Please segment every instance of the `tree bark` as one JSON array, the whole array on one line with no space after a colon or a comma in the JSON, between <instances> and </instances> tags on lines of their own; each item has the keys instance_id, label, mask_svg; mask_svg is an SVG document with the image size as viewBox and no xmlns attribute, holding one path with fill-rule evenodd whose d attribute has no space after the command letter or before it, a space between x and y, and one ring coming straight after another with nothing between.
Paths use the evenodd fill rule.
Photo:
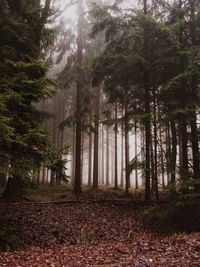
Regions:
<instances>
[{"instance_id":1,"label":"tree bark","mask_svg":"<svg viewBox=\"0 0 200 267\"><path fill-rule=\"evenodd\" d=\"M109 144L110 146L109 141L109 126L107 123L107 138L106 142L107 140L106 145L106 186L108 187L110 185L109 176L109 169L110 165L109 162L110 164L109 153L110 155L109 150Z\"/></svg>"},{"instance_id":2,"label":"tree bark","mask_svg":"<svg viewBox=\"0 0 200 267\"><path fill-rule=\"evenodd\" d=\"M127 103L125 103L125 171L126 193L130 192L129 191L130 183L130 176L129 165L130 161L129 148L129 121L128 110Z\"/></svg>"},{"instance_id":3,"label":"tree bark","mask_svg":"<svg viewBox=\"0 0 200 267\"><path fill-rule=\"evenodd\" d=\"M194 104L192 105L192 109L191 130L191 137L192 147L193 167L193 176L198 182L199 183L195 185L195 190L196 192L200 192L200 172L199 159L200 161L199 152L199 144L198 135L197 122L196 105ZM197 45L197 33L195 23L195 3L196 1L192 0L194 1L189 1L190 3L190 8L191 12L190 13L191 17L191 21L190 25L191 25L190 31L192 43L193 47ZM191 83L192 95L195 104L195 101L198 97L198 84L197 75L193 75Z\"/></svg>"},{"instance_id":4,"label":"tree bark","mask_svg":"<svg viewBox=\"0 0 200 267\"><path fill-rule=\"evenodd\" d=\"M177 152L177 140L176 125L174 121L171 121L171 129L172 143L172 147L171 164L171 183L175 188L176 176L176 168Z\"/></svg>"},{"instance_id":5,"label":"tree bark","mask_svg":"<svg viewBox=\"0 0 200 267\"><path fill-rule=\"evenodd\" d=\"M188 176L188 150L187 146L188 142L187 133L187 127L186 122L184 118L182 118L179 122L179 167L180 177L182 181L183 181L187 180ZM182 190L186 190L186 187L185 189Z\"/></svg>"},{"instance_id":6,"label":"tree bark","mask_svg":"<svg viewBox=\"0 0 200 267\"><path fill-rule=\"evenodd\" d=\"M104 149L105 151L104 146L104 127L102 123L102 185L106 184L105 183L105 174L104 159Z\"/></svg>"},{"instance_id":7,"label":"tree bark","mask_svg":"<svg viewBox=\"0 0 200 267\"><path fill-rule=\"evenodd\" d=\"M98 184L99 176L98 178L99 172L99 124L100 100L100 87L96 88L95 103L95 116L94 121L95 119L94 126L94 150L93 167L93 189L98 189Z\"/></svg>"},{"instance_id":8,"label":"tree bark","mask_svg":"<svg viewBox=\"0 0 200 267\"><path fill-rule=\"evenodd\" d=\"M118 187L118 130L117 115L118 110L117 109L117 102L115 105L115 130L114 128L115 136L115 188L117 191Z\"/></svg>"},{"instance_id":9,"label":"tree bark","mask_svg":"<svg viewBox=\"0 0 200 267\"><path fill-rule=\"evenodd\" d=\"M82 192L81 181L81 167L82 163L81 162L81 153L82 137L81 132L82 134L82 118L81 114L82 110L82 103L81 98L82 94L83 80L82 61L83 55L82 51L83 47L82 40L82 36L83 28L82 30L83 24L83 0L79 0L78 3L78 21L77 42L77 84L76 105L76 153L75 158L76 156L75 167L74 192L76 193L80 193Z\"/></svg>"},{"instance_id":10,"label":"tree bark","mask_svg":"<svg viewBox=\"0 0 200 267\"><path fill-rule=\"evenodd\" d=\"M149 115L150 117L150 96L149 79L149 75L148 71L145 71L144 79L145 101L145 112L146 116L144 126L145 124L145 200L148 201L150 200L150 195L151 191L150 184L150 151L151 143L150 139L151 131L151 121ZM147 55L149 51L148 47L148 43L149 41L146 32L145 28L144 30L144 52L145 56ZM143 0L144 10L144 15L147 15L147 0Z\"/></svg>"},{"instance_id":11,"label":"tree bark","mask_svg":"<svg viewBox=\"0 0 200 267\"><path fill-rule=\"evenodd\" d=\"M136 164L135 173L135 183L136 191L139 187L138 182L138 156L137 141L138 141L137 138L137 123L135 119L135 160Z\"/></svg>"},{"instance_id":12,"label":"tree bark","mask_svg":"<svg viewBox=\"0 0 200 267\"><path fill-rule=\"evenodd\" d=\"M165 174L164 161L164 157L163 148L164 150L163 146L162 133L162 127L160 127L159 131L160 147L160 153L161 169L161 179L163 190L165 186Z\"/></svg>"},{"instance_id":13,"label":"tree bark","mask_svg":"<svg viewBox=\"0 0 200 267\"><path fill-rule=\"evenodd\" d=\"M92 134L90 131L89 136L89 148L88 163L88 186L91 187L92 181Z\"/></svg>"},{"instance_id":14,"label":"tree bark","mask_svg":"<svg viewBox=\"0 0 200 267\"><path fill-rule=\"evenodd\" d=\"M154 191L156 199L158 200L159 196L158 191L158 170L157 153L157 114L156 112L157 98L155 89L154 88L153 95L153 115L154 113L153 123L154 133L153 131L154 137Z\"/></svg>"}]
</instances>

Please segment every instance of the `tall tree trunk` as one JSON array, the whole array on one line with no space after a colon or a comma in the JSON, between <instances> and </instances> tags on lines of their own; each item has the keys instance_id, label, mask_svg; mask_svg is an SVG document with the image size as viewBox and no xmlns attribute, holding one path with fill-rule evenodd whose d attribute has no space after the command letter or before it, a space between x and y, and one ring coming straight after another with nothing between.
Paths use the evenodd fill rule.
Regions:
<instances>
[{"instance_id":1,"label":"tall tree trunk","mask_svg":"<svg viewBox=\"0 0 200 267\"><path fill-rule=\"evenodd\" d=\"M179 169L180 174L180 178L183 182L189 177L188 168L188 149L187 124L187 119L186 115L182 115L182 116L179 120L179 151L180 155L179 159L179 163L180 171ZM183 4L182 0L179 0L179 9L180 7L179 16L179 20L180 24L179 31L179 36L180 48L181 48L183 52L185 48L185 45L183 33L183 27L182 20L184 19L183 10ZM180 87L180 91L181 103L180 108L184 110L186 110L187 103L186 105L185 101L186 87L187 82L184 78L181 80ZM185 66L185 55L182 53L180 56L180 63L179 70L181 74L185 72L186 67ZM187 186L184 185L182 189L185 193L187 190Z\"/></svg>"},{"instance_id":2,"label":"tall tree trunk","mask_svg":"<svg viewBox=\"0 0 200 267\"><path fill-rule=\"evenodd\" d=\"M109 186L110 185L109 176L109 169L110 165L109 162L110 164L109 155L109 144L110 146L109 141L109 126L107 123L107 133L106 148L106 186Z\"/></svg>"},{"instance_id":3,"label":"tall tree trunk","mask_svg":"<svg viewBox=\"0 0 200 267\"><path fill-rule=\"evenodd\" d=\"M71 184L74 185L75 175L75 165L76 155L75 157L76 153L76 131L75 126L73 127L72 140L71 156Z\"/></svg>"},{"instance_id":4,"label":"tall tree trunk","mask_svg":"<svg viewBox=\"0 0 200 267\"><path fill-rule=\"evenodd\" d=\"M156 110L157 100L156 91L154 88L153 95L153 115L154 113L153 123L154 133L153 131L154 139L154 191L156 199L158 200L159 196L158 191L158 168L157 157L158 159L157 152L157 114Z\"/></svg>"},{"instance_id":5,"label":"tall tree trunk","mask_svg":"<svg viewBox=\"0 0 200 267\"><path fill-rule=\"evenodd\" d=\"M53 104L54 113L52 114L54 114L53 118L52 133L52 143L54 148L56 148L56 142L57 138L56 140L57 134L56 119L56 109L57 101L57 97L55 96ZM50 184L52 187L55 183L55 174L53 170L51 170L50 183Z\"/></svg>"},{"instance_id":6,"label":"tall tree trunk","mask_svg":"<svg viewBox=\"0 0 200 267\"><path fill-rule=\"evenodd\" d=\"M160 153L161 169L161 179L163 190L165 186L165 175L164 160L164 154L163 149L164 151L163 144L162 129L161 125L159 131L160 147Z\"/></svg>"},{"instance_id":7,"label":"tall tree trunk","mask_svg":"<svg viewBox=\"0 0 200 267\"><path fill-rule=\"evenodd\" d=\"M46 168L44 164L42 166L42 184L44 185L46 182Z\"/></svg>"},{"instance_id":8,"label":"tall tree trunk","mask_svg":"<svg viewBox=\"0 0 200 267\"><path fill-rule=\"evenodd\" d=\"M99 170L99 124L100 100L100 87L96 88L95 103L95 116L94 121L95 119L94 126L94 148L93 171L93 189L98 189L98 182L99 176L98 178Z\"/></svg>"},{"instance_id":9,"label":"tall tree trunk","mask_svg":"<svg viewBox=\"0 0 200 267\"><path fill-rule=\"evenodd\" d=\"M84 133L82 130L82 137L81 152L81 185L83 183L84 177L83 178L84 172Z\"/></svg>"},{"instance_id":10,"label":"tall tree trunk","mask_svg":"<svg viewBox=\"0 0 200 267\"><path fill-rule=\"evenodd\" d=\"M118 187L118 130L117 115L117 102L115 105L115 130L114 128L115 136L115 188L117 191Z\"/></svg>"},{"instance_id":11,"label":"tall tree trunk","mask_svg":"<svg viewBox=\"0 0 200 267\"><path fill-rule=\"evenodd\" d=\"M171 184L170 183L170 173L171 157L172 153L171 148L171 143L170 128L170 123L168 122L166 126L166 152L167 168L167 185Z\"/></svg>"},{"instance_id":12,"label":"tall tree trunk","mask_svg":"<svg viewBox=\"0 0 200 267\"><path fill-rule=\"evenodd\" d=\"M191 131L192 152L193 164L193 176L198 182L195 186L195 190L196 192L200 192L200 168L199 163L200 159L199 154L199 148L197 124L196 106L194 103L192 106L192 110ZM195 22L195 5L196 1L192 0L194 1L190 1L190 16L191 14L190 32L193 46L197 46L198 45L197 40L197 32ZM198 93L198 84L197 75L193 75L191 83L192 95L195 104L195 100L199 98L197 97Z\"/></svg>"},{"instance_id":13,"label":"tall tree trunk","mask_svg":"<svg viewBox=\"0 0 200 267\"><path fill-rule=\"evenodd\" d=\"M143 124L140 125L141 131L141 141L140 139L141 143L141 161L143 164L144 171L142 173L142 188L146 189L145 188L145 179L146 181L145 176L145 133L143 128Z\"/></svg>"},{"instance_id":14,"label":"tall tree trunk","mask_svg":"<svg viewBox=\"0 0 200 267\"><path fill-rule=\"evenodd\" d=\"M195 179L200 183L200 174L199 159L200 161L199 154L199 148L198 137L197 124L196 109L193 113L193 118L191 122L191 137L192 147L193 165L193 175L194 179ZM196 192L200 192L200 184L197 184L195 186L195 190Z\"/></svg>"},{"instance_id":15,"label":"tall tree trunk","mask_svg":"<svg viewBox=\"0 0 200 267\"><path fill-rule=\"evenodd\" d=\"M153 137L153 133L151 131L150 144L151 144L150 151L150 161L151 159L150 166L150 170L151 180L151 184L152 192L155 192L155 165L154 150L154 145L152 141Z\"/></svg>"},{"instance_id":16,"label":"tall tree trunk","mask_svg":"<svg viewBox=\"0 0 200 267\"><path fill-rule=\"evenodd\" d=\"M114 187L115 181L115 153L114 148L115 150L114 143L115 141L113 137L112 140L111 138L113 144L111 150L111 164L112 162L111 167L112 165L111 170L111 183Z\"/></svg>"},{"instance_id":17,"label":"tall tree trunk","mask_svg":"<svg viewBox=\"0 0 200 267\"><path fill-rule=\"evenodd\" d=\"M188 142L187 133L187 127L185 119L184 118L180 120L179 125L179 159L180 173L180 177L182 181L185 181L188 177L188 151L187 146ZM188 189L184 188L183 188L184 191Z\"/></svg>"},{"instance_id":18,"label":"tall tree trunk","mask_svg":"<svg viewBox=\"0 0 200 267\"><path fill-rule=\"evenodd\" d=\"M98 151L99 149L98 153L99 157L98 155L98 176L99 182L98 182L101 186L102 184L102 171L101 167L102 157L101 159L102 155L101 146L100 144L102 144L102 132L101 128L102 126L103 125L99 124L99 140L98 144L99 148Z\"/></svg>"},{"instance_id":19,"label":"tall tree trunk","mask_svg":"<svg viewBox=\"0 0 200 267\"><path fill-rule=\"evenodd\" d=\"M123 189L124 186L124 137L123 132L123 128L122 126L121 133L121 184L120 184Z\"/></svg>"},{"instance_id":20,"label":"tall tree trunk","mask_svg":"<svg viewBox=\"0 0 200 267\"><path fill-rule=\"evenodd\" d=\"M89 136L89 148L88 163L88 186L91 187L92 181L92 134L90 131Z\"/></svg>"},{"instance_id":21,"label":"tall tree trunk","mask_svg":"<svg viewBox=\"0 0 200 267\"><path fill-rule=\"evenodd\" d=\"M104 127L102 123L102 185L106 184L105 183L105 175L104 160L104 149L105 151L104 146Z\"/></svg>"},{"instance_id":22,"label":"tall tree trunk","mask_svg":"<svg viewBox=\"0 0 200 267\"><path fill-rule=\"evenodd\" d=\"M177 152L177 140L176 125L174 121L171 121L171 129L172 143L172 147L171 164L171 183L175 188L176 176L176 168Z\"/></svg>"},{"instance_id":23,"label":"tall tree trunk","mask_svg":"<svg viewBox=\"0 0 200 267\"><path fill-rule=\"evenodd\" d=\"M135 147L135 164L136 162L135 166L136 164L135 168L136 166L135 171L135 183L136 191L139 187L138 182L138 153L137 144L138 146L137 141L138 143L137 137L138 139L137 134L137 122L135 119L135 141L134 139Z\"/></svg>"},{"instance_id":24,"label":"tall tree trunk","mask_svg":"<svg viewBox=\"0 0 200 267\"><path fill-rule=\"evenodd\" d=\"M81 137L82 129L82 119L81 115L82 109L82 103L81 99L82 95L83 80L82 61L83 56L82 47L83 46L82 41L82 36L83 28L82 30L83 24L83 0L79 0L78 3L78 21L77 42L77 83L76 104L76 154L75 169L74 190L75 193L80 193L82 192L81 181L81 164L82 166L81 159L81 155L82 135Z\"/></svg>"},{"instance_id":25,"label":"tall tree trunk","mask_svg":"<svg viewBox=\"0 0 200 267\"><path fill-rule=\"evenodd\" d=\"M129 122L128 109L126 101L125 102L125 171L126 193L130 192L129 191L130 183L130 176L129 165L130 161L129 148Z\"/></svg>"},{"instance_id":26,"label":"tall tree trunk","mask_svg":"<svg viewBox=\"0 0 200 267\"><path fill-rule=\"evenodd\" d=\"M144 80L145 100L145 113L147 117L146 117L144 125L145 125L145 200L148 201L150 200L150 195L151 191L150 186L150 152L151 142L150 138L151 132L151 121L149 115L150 117L150 96L149 79L149 75L148 71L146 71L144 76L145 82ZM147 55L149 51L148 46L148 42L149 42L148 38L145 27L144 30L144 52L145 56ZM143 0L144 10L144 15L147 15L147 0Z\"/></svg>"}]
</instances>

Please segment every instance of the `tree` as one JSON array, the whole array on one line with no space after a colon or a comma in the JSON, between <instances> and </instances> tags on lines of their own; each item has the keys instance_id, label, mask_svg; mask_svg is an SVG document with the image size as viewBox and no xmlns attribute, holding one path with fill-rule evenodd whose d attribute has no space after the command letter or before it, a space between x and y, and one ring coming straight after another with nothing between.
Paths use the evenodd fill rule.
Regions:
<instances>
[{"instance_id":1,"label":"tree","mask_svg":"<svg viewBox=\"0 0 200 267\"><path fill-rule=\"evenodd\" d=\"M5 99L2 115L6 118L2 120L1 125L6 119L7 139L1 139L1 149L2 157L1 166L10 178L4 193L5 197L12 197L11 194L16 195L21 191L21 184L24 179L30 176L30 171L39 168L46 155L48 144L46 133L41 128L42 116L36 107L36 103L52 95L52 89L49 89L52 83L46 76L48 68L44 63L42 59L42 50L48 45L52 31L46 29L45 25L50 14L50 1L46 1L43 9L38 8L40 6L38 1L8 1L4 0L0 15L1 25L1 35L4 36L1 40L0 62L1 74L0 92L3 99Z\"/></svg>"}]
</instances>

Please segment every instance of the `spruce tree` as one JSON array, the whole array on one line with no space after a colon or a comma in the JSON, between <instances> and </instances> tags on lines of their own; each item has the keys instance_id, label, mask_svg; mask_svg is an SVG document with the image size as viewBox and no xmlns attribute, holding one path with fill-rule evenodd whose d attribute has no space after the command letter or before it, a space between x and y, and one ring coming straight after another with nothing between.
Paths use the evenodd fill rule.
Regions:
<instances>
[{"instance_id":1,"label":"spruce tree","mask_svg":"<svg viewBox=\"0 0 200 267\"><path fill-rule=\"evenodd\" d=\"M43 99L52 95L52 89L49 89L52 82L46 77L48 68L44 63L44 58L43 51L50 41L51 31L46 29L45 25L50 14L50 1L46 1L44 8L41 8L40 1L11 1L3 0L2 7L0 13L0 33L2 37L0 41L0 93L2 101L1 117L2 115L1 125L7 133L5 138L1 137L1 171L9 176L9 181L5 190L4 195L8 197L18 196L21 190L22 181L30 176L30 172L39 168L47 153L48 141L47 135L41 128L42 117L36 106Z\"/></svg>"}]
</instances>

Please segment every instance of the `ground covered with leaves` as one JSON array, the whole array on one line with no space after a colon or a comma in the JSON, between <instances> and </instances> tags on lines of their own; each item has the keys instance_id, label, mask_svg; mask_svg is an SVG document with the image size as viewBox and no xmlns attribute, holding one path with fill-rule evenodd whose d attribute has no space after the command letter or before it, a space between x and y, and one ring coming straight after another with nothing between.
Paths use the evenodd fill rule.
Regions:
<instances>
[{"instance_id":1,"label":"ground covered with leaves","mask_svg":"<svg viewBox=\"0 0 200 267\"><path fill-rule=\"evenodd\" d=\"M10 217L10 228L13 233L20 237L21 249L15 252L7 250L0 253L0 267L6 266L11 267L64 267L109 266L113 267L128 266L191 266L200 266L200 233L182 234L170 236L162 236L154 232L151 227L145 227L138 218L137 213L137 208L133 205L116 205L111 202L99 203L92 203L92 201L81 201L65 203L63 202L56 203L28 203L0 205L0 212L3 217L5 215Z\"/></svg>"}]
</instances>

